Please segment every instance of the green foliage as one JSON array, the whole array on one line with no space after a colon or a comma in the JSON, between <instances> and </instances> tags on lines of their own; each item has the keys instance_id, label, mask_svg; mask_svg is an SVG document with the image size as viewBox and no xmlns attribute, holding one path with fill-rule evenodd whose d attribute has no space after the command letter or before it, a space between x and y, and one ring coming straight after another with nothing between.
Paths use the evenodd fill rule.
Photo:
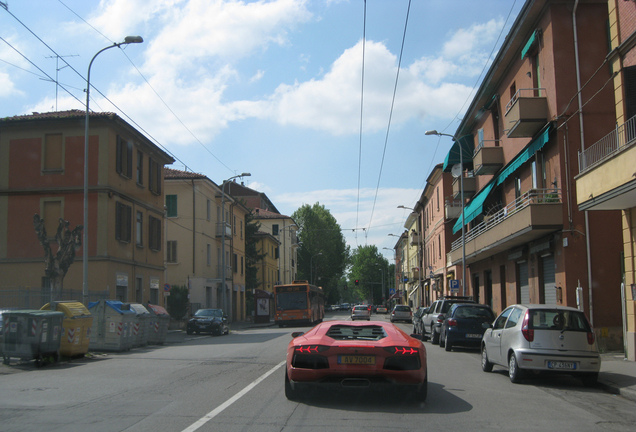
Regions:
<instances>
[{"instance_id":1,"label":"green foliage","mask_svg":"<svg viewBox=\"0 0 636 432\"><path fill-rule=\"evenodd\" d=\"M338 292L339 282L343 275L348 264L350 252L337 221L324 206L317 203L312 206L305 205L296 210L292 216L298 227L298 239L301 245L297 251L298 265L298 279L312 281L315 285L324 287L327 299L334 299L337 295L330 293L334 291Z\"/></svg>"},{"instance_id":2,"label":"green foliage","mask_svg":"<svg viewBox=\"0 0 636 432\"><path fill-rule=\"evenodd\" d=\"M245 254L246 262L245 266L246 276L246 291L250 292L254 289L258 288L261 284L258 278L258 265L266 255L263 253L259 253L257 246L258 244L258 239L255 234L260 230L261 224L255 219L253 214L251 212L246 214L245 219ZM250 298L246 300L246 308L248 315L254 310L253 297L252 299L250 294ZM251 304L247 302L249 300Z\"/></svg>"},{"instance_id":3,"label":"green foliage","mask_svg":"<svg viewBox=\"0 0 636 432\"><path fill-rule=\"evenodd\" d=\"M352 254L350 259L351 265L349 272L349 286L354 288L354 294L360 301L369 302L373 302L373 304L380 304L387 300L388 284L391 276L388 263L385 257L380 253L375 245L359 246ZM360 281L356 288L353 282L357 279Z\"/></svg>"},{"instance_id":4,"label":"green foliage","mask_svg":"<svg viewBox=\"0 0 636 432\"><path fill-rule=\"evenodd\" d=\"M187 315L189 306L188 292L188 288L185 286L181 286L175 285L170 289L170 294L167 298L167 310L170 316L178 320L183 318Z\"/></svg>"}]
</instances>

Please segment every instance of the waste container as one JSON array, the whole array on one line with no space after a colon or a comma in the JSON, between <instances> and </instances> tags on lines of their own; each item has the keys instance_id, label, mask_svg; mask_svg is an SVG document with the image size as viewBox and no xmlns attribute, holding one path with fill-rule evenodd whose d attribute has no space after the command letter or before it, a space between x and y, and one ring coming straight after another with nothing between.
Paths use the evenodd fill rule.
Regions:
<instances>
[{"instance_id":1,"label":"waste container","mask_svg":"<svg viewBox=\"0 0 636 432\"><path fill-rule=\"evenodd\" d=\"M160 306L148 303L147 308L151 316L150 333L148 339L148 343L161 345L166 341L170 321L170 317L166 309Z\"/></svg>"},{"instance_id":2,"label":"waste container","mask_svg":"<svg viewBox=\"0 0 636 432\"><path fill-rule=\"evenodd\" d=\"M11 358L18 358L22 360L30 360L35 359L38 365L44 360L51 358L56 362L59 358L62 323L64 316L62 312L30 310L3 311L3 347L2 352L4 364L9 364Z\"/></svg>"},{"instance_id":3,"label":"waste container","mask_svg":"<svg viewBox=\"0 0 636 432\"><path fill-rule=\"evenodd\" d=\"M136 314L130 309L130 305L117 300L100 300L98 301L89 303L88 309L93 316L93 323L91 328L90 349L109 351L126 351L133 347L133 321Z\"/></svg>"},{"instance_id":4,"label":"waste container","mask_svg":"<svg viewBox=\"0 0 636 432\"><path fill-rule=\"evenodd\" d=\"M130 303L130 310L136 314L135 320L133 322L133 347L140 347L148 344L148 338L150 333L151 317L149 312L142 304L136 303Z\"/></svg>"},{"instance_id":5,"label":"waste container","mask_svg":"<svg viewBox=\"0 0 636 432\"><path fill-rule=\"evenodd\" d=\"M53 310L61 312L65 315L62 324L60 352L62 356L73 357L83 356L89 351L89 342L93 318L87 308L80 302L74 301L62 301L54 302ZM51 310L51 306L48 302L40 310Z\"/></svg>"}]
</instances>

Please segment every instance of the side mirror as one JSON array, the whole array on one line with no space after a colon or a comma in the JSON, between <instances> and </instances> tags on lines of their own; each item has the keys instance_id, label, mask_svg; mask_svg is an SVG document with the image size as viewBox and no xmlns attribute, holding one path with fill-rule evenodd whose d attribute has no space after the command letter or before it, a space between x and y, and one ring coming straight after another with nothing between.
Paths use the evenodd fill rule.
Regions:
<instances>
[{"instance_id":1,"label":"side mirror","mask_svg":"<svg viewBox=\"0 0 636 432\"><path fill-rule=\"evenodd\" d=\"M303 332L293 332L292 334L292 338L295 338L303 335L305 333Z\"/></svg>"},{"instance_id":2,"label":"side mirror","mask_svg":"<svg viewBox=\"0 0 636 432\"><path fill-rule=\"evenodd\" d=\"M493 324L488 322L484 322L483 321L482 326L484 329L488 329L493 327Z\"/></svg>"}]
</instances>

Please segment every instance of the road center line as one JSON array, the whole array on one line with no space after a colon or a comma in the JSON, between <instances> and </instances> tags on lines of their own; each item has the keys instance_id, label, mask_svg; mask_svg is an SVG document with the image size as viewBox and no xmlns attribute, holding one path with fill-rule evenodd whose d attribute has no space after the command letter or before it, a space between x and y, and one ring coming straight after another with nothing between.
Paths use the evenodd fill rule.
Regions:
<instances>
[{"instance_id":1,"label":"road center line","mask_svg":"<svg viewBox=\"0 0 636 432\"><path fill-rule=\"evenodd\" d=\"M204 416L182 431L183 432L194 432L206 423L211 420L247 393L265 379L286 363L285 359L263 375L258 378L247 386L242 390L231 398Z\"/></svg>"}]
</instances>

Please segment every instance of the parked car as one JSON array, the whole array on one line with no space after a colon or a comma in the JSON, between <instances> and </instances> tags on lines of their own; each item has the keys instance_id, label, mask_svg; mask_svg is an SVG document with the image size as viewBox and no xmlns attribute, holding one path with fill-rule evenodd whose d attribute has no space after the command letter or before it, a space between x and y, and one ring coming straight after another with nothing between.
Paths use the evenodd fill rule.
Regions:
<instances>
[{"instance_id":1,"label":"parked car","mask_svg":"<svg viewBox=\"0 0 636 432\"><path fill-rule=\"evenodd\" d=\"M351 312L351 320L353 321L357 319L364 319L368 321L370 320L370 308L366 305L357 305L355 306L354 306Z\"/></svg>"},{"instance_id":2,"label":"parked car","mask_svg":"<svg viewBox=\"0 0 636 432\"><path fill-rule=\"evenodd\" d=\"M376 321L372 324L347 321L326 321L317 325L305 333L292 333L293 338L287 348L284 389L286 397L292 401L307 395L307 390L318 387L333 389L339 393L350 391L358 394L378 390L384 395L386 391L393 390L414 396L418 401L424 401L427 396L427 361L426 350L421 340L410 336L396 326L383 321Z\"/></svg>"},{"instance_id":3,"label":"parked car","mask_svg":"<svg viewBox=\"0 0 636 432\"><path fill-rule=\"evenodd\" d=\"M352 308L351 307L349 303L344 303L340 305L339 309L342 311L348 311Z\"/></svg>"},{"instance_id":4,"label":"parked car","mask_svg":"<svg viewBox=\"0 0 636 432\"><path fill-rule=\"evenodd\" d=\"M429 309L428 307L419 307L413 315L412 321L413 323L413 333L418 334L423 334L425 333L422 326L422 319L423 315L427 313Z\"/></svg>"},{"instance_id":5,"label":"parked car","mask_svg":"<svg viewBox=\"0 0 636 432\"><path fill-rule=\"evenodd\" d=\"M196 333L196 334L203 333L212 333L216 335L229 334L229 324L226 316L221 309L199 309L187 323L186 332L189 335Z\"/></svg>"},{"instance_id":6,"label":"parked car","mask_svg":"<svg viewBox=\"0 0 636 432\"><path fill-rule=\"evenodd\" d=\"M379 314L386 314L388 313L388 309L386 306L382 305L378 305L376 309L376 313Z\"/></svg>"},{"instance_id":7,"label":"parked car","mask_svg":"<svg viewBox=\"0 0 636 432\"><path fill-rule=\"evenodd\" d=\"M440 299L433 302L430 307L428 312L422 317L422 328L430 334L431 342L438 345L439 341L440 331L441 325L444 320L445 315L454 303L475 303L470 297L454 296L452 297L443 297Z\"/></svg>"},{"instance_id":8,"label":"parked car","mask_svg":"<svg viewBox=\"0 0 636 432\"><path fill-rule=\"evenodd\" d=\"M392 323L396 321L404 321L410 323L412 322L412 312L410 306L404 305L395 305L391 313L390 320Z\"/></svg>"},{"instance_id":9,"label":"parked car","mask_svg":"<svg viewBox=\"0 0 636 432\"><path fill-rule=\"evenodd\" d=\"M595 339L595 335L584 313L573 307L543 305L514 305L507 308L497 317L492 327L485 331L481 344L482 358L482 370L490 372L496 364L507 368L510 380L514 383L518 383L530 372L553 372L568 373L580 377L584 385L591 386L597 382L601 361Z\"/></svg>"},{"instance_id":10,"label":"parked car","mask_svg":"<svg viewBox=\"0 0 636 432\"><path fill-rule=\"evenodd\" d=\"M441 327L439 345L447 351L451 351L454 346L474 347L479 349L484 332L492 325L495 315L489 305L474 304L454 303L446 315Z\"/></svg>"}]
</instances>

